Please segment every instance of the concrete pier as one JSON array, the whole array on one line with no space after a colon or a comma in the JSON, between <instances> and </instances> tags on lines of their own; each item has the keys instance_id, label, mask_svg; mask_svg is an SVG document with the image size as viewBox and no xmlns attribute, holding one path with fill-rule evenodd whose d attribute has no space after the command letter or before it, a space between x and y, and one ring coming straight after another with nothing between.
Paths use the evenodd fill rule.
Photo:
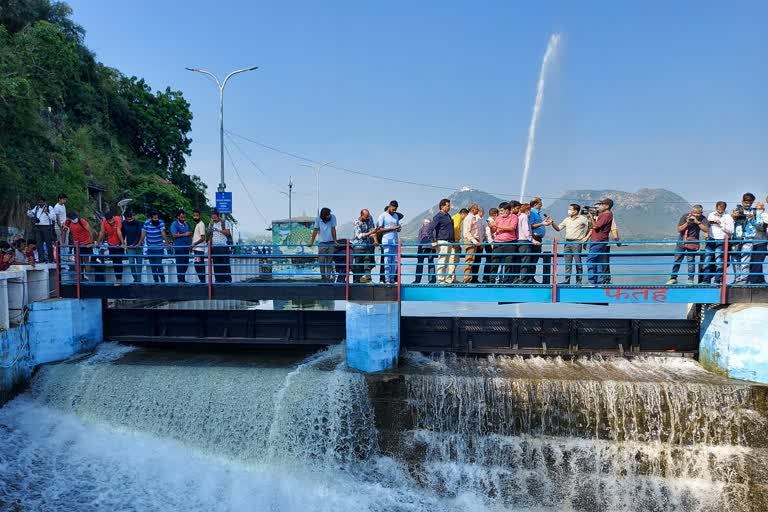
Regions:
<instances>
[{"instance_id":1,"label":"concrete pier","mask_svg":"<svg viewBox=\"0 0 768 512\"><path fill-rule=\"evenodd\" d=\"M703 314L699 357L702 365L711 371L730 377L764 384L768 384L768 304L737 304L706 309Z\"/></svg>"},{"instance_id":2,"label":"concrete pier","mask_svg":"<svg viewBox=\"0 0 768 512\"><path fill-rule=\"evenodd\" d=\"M377 372L397 367L400 347L400 302L353 302L346 303L346 359L348 367L367 372Z\"/></svg>"}]
</instances>

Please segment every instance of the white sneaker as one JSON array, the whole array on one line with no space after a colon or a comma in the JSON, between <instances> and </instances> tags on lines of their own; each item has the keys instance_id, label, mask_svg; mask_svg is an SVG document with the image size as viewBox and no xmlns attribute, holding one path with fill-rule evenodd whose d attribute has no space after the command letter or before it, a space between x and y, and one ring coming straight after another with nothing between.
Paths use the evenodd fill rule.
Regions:
<instances>
[{"instance_id":1,"label":"white sneaker","mask_svg":"<svg viewBox=\"0 0 768 512\"><path fill-rule=\"evenodd\" d=\"M688 279L687 281L687 285L694 285L695 283L696 282L692 279Z\"/></svg>"},{"instance_id":2,"label":"white sneaker","mask_svg":"<svg viewBox=\"0 0 768 512\"><path fill-rule=\"evenodd\" d=\"M677 279L675 278L670 278L666 283L666 285L672 285L677 284Z\"/></svg>"}]
</instances>

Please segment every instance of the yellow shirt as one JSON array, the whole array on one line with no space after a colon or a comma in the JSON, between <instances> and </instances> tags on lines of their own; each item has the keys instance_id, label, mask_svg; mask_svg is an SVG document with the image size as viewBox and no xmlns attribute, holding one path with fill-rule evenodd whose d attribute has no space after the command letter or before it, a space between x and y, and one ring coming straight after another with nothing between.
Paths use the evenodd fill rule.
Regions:
<instances>
[{"instance_id":1,"label":"yellow shirt","mask_svg":"<svg viewBox=\"0 0 768 512\"><path fill-rule=\"evenodd\" d=\"M454 234L455 238L454 239L457 243L461 241L462 221L461 214L456 212L452 217L454 228Z\"/></svg>"}]
</instances>

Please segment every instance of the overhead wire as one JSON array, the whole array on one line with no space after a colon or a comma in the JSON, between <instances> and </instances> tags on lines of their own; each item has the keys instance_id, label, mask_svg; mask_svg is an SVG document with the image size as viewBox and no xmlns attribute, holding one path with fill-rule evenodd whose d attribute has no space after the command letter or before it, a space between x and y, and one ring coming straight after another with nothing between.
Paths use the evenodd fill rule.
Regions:
<instances>
[{"instance_id":1,"label":"overhead wire","mask_svg":"<svg viewBox=\"0 0 768 512\"><path fill-rule=\"evenodd\" d=\"M257 214L261 217L265 224L269 224L269 223L258 207L253 197L241 176L238 170L230 151L228 147L225 143L224 148L228 156L233 169L244 190Z\"/></svg>"},{"instance_id":2,"label":"overhead wire","mask_svg":"<svg viewBox=\"0 0 768 512\"><path fill-rule=\"evenodd\" d=\"M328 164L326 166L340 171L379 180L416 186L454 192L465 187L452 187L395 178L388 176L379 175L364 171L347 168L334 164ZM273 146L250 138L228 130L224 130L230 137L234 136L260 147L298 160L319 165L323 164L320 161L288 151ZM644 204L683 204L688 205L697 203L708 204L714 204L716 201L698 201L694 202L684 201L675 201L659 200L657 201L643 201ZM529 197L536 197L547 200L553 201L562 200L572 202L589 201L583 197L585 196L573 198L538 196L532 193ZM513 197L516 193L504 192L495 192L496 195Z\"/></svg>"}]
</instances>

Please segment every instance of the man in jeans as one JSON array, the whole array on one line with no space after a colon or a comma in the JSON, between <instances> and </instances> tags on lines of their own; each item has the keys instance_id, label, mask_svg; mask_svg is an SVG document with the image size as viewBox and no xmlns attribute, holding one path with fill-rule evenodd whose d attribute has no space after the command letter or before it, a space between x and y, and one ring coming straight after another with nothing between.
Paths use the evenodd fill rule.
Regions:
<instances>
[{"instance_id":1,"label":"man in jeans","mask_svg":"<svg viewBox=\"0 0 768 512\"><path fill-rule=\"evenodd\" d=\"M333 259L335 248L338 244L336 232L336 217L331 212L330 208L324 207L320 211L318 216L315 221L314 227L309 244L309 248L313 246L317 237L318 239L318 258L320 267L321 277L323 282L333 282Z\"/></svg>"},{"instance_id":2,"label":"man in jeans","mask_svg":"<svg viewBox=\"0 0 768 512\"><path fill-rule=\"evenodd\" d=\"M121 231L125 245L126 255L126 262L133 277L133 282L137 284L142 282L141 276L143 267L142 229L143 227L139 221L135 220L132 211L126 211L124 214L124 221L122 222Z\"/></svg>"},{"instance_id":3,"label":"man in jeans","mask_svg":"<svg viewBox=\"0 0 768 512\"><path fill-rule=\"evenodd\" d=\"M351 243L354 256L354 264L352 269L353 277L353 283L368 283L372 281L371 274L371 270L374 266L375 260L375 251L378 244L376 236L377 230L374 225L374 221L368 209L362 209L359 217L354 224L354 235Z\"/></svg>"},{"instance_id":4,"label":"man in jeans","mask_svg":"<svg viewBox=\"0 0 768 512\"><path fill-rule=\"evenodd\" d=\"M583 245L589 238L590 232L590 222L586 215L581 215L581 207L577 204L570 204L568 210L568 217L563 220L560 224L552 224L552 227L557 231L565 230L565 238L566 242L563 246L565 255L564 259L566 267L565 279L558 284L570 284L571 274L575 263L576 274L575 279L576 284L581 284L583 271L581 261L581 256Z\"/></svg>"},{"instance_id":5,"label":"man in jeans","mask_svg":"<svg viewBox=\"0 0 768 512\"><path fill-rule=\"evenodd\" d=\"M418 239L419 245L417 251L417 263L415 272L416 276L413 282L415 284L421 283L424 264L424 260L427 259L428 275L428 283L436 283L435 260L435 250L432 245L434 241L432 237L431 219L424 219L423 224L418 234Z\"/></svg>"},{"instance_id":6,"label":"man in jeans","mask_svg":"<svg viewBox=\"0 0 768 512\"><path fill-rule=\"evenodd\" d=\"M546 234L546 227L552 225L553 222L551 218L541 213L541 209L543 204L541 198L535 197L530 202L531 210L528 216L532 233L532 239L536 242L530 248L530 255L526 258L530 261L531 272L535 275L539 259L542 259L542 284L549 284L552 272L551 257L550 253L544 253L542 245L543 239Z\"/></svg>"},{"instance_id":7,"label":"man in jeans","mask_svg":"<svg viewBox=\"0 0 768 512\"><path fill-rule=\"evenodd\" d=\"M732 217L725 213L727 207L727 203L723 201L717 201L715 210L707 216L707 220L709 228L708 233L708 240L705 245L705 262L704 266L706 273L704 283L722 284L722 279L724 252L724 240L726 236L731 236L734 231L734 222Z\"/></svg>"},{"instance_id":8,"label":"man in jeans","mask_svg":"<svg viewBox=\"0 0 768 512\"><path fill-rule=\"evenodd\" d=\"M455 235L454 224L449 212L451 208L450 199L444 198L439 203L439 211L433 218L431 225L431 235L433 240L432 244L437 250L438 256L437 258L436 279L437 284L450 284L454 282L455 264L453 261L453 247L452 245L455 241Z\"/></svg>"},{"instance_id":9,"label":"man in jeans","mask_svg":"<svg viewBox=\"0 0 768 512\"><path fill-rule=\"evenodd\" d=\"M486 261L483 273L483 278L481 282L485 284L489 284L495 282L497 277L498 267L496 263L496 259L494 254L495 248L494 241L495 243L495 220L499 213L499 208L489 208L489 217L485 220L485 224L484 228L485 232L484 241L488 244L485 249L486 255Z\"/></svg>"},{"instance_id":10,"label":"man in jeans","mask_svg":"<svg viewBox=\"0 0 768 512\"><path fill-rule=\"evenodd\" d=\"M756 229L755 241L750 261L750 275L749 282L752 284L766 284L765 274L763 268L766 257L768 248L767 236L768 220L768 213L765 212L764 203L758 202L755 206L757 222Z\"/></svg>"},{"instance_id":11,"label":"man in jeans","mask_svg":"<svg viewBox=\"0 0 768 512\"><path fill-rule=\"evenodd\" d=\"M590 237L589 253L587 258L588 278L591 284L596 285L600 283L602 278L607 277L606 272L606 262L605 258L613 219L612 208L614 202L610 199L606 198L597 203L598 215L590 215L591 226L592 230Z\"/></svg>"},{"instance_id":12,"label":"man in jeans","mask_svg":"<svg viewBox=\"0 0 768 512\"><path fill-rule=\"evenodd\" d=\"M159 213L155 210L150 210L147 215L148 217L143 226L142 231L142 242L146 242L146 250L154 283L165 283L165 279L163 265L162 261L165 254L165 247L168 243L165 230L165 224L159 217Z\"/></svg>"},{"instance_id":13,"label":"man in jeans","mask_svg":"<svg viewBox=\"0 0 768 512\"><path fill-rule=\"evenodd\" d=\"M734 237L737 241L737 252L734 253L734 267L737 273L733 284L746 284L749 282L750 264L752 257L752 252L754 247L758 229L762 229L762 219L760 213L753 206L756 197L750 193L744 193L741 205L731 213L735 224Z\"/></svg>"},{"instance_id":14,"label":"man in jeans","mask_svg":"<svg viewBox=\"0 0 768 512\"><path fill-rule=\"evenodd\" d=\"M703 207L700 205L694 205L689 213L682 215L678 223L677 229L679 241L676 247L676 253L670 279L665 283L668 285L677 284L677 278L680 268L682 260L687 257L689 278L688 276L687 284L692 286L695 282L696 268L696 254L700 248L699 238L702 231L708 232L709 226L707 220L703 215Z\"/></svg>"},{"instance_id":15,"label":"man in jeans","mask_svg":"<svg viewBox=\"0 0 768 512\"><path fill-rule=\"evenodd\" d=\"M119 216L115 215L110 211L107 211L104 218L102 219L101 228L96 242L99 246L106 236L108 247L109 257L104 257L103 260L110 259L112 263L115 277L116 285L118 285L122 282L123 264L123 255L125 254L124 241L122 230L122 222Z\"/></svg>"},{"instance_id":16,"label":"man in jeans","mask_svg":"<svg viewBox=\"0 0 768 512\"><path fill-rule=\"evenodd\" d=\"M384 256L385 274L385 279L388 284L394 284L397 279L397 249L399 241L399 233L401 229L400 221L402 217L397 211L399 205L397 201L393 200L389 204L384 212L377 219L376 226L381 237L381 244Z\"/></svg>"},{"instance_id":17,"label":"man in jeans","mask_svg":"<svg viewBox=\"0 0 768 512\"><path fill-rule=\"evenodd\" d=\"M192 242L192 229L186 221L184 211L180 210L177 213L177 217L171 225L170 231L173 239L173 248L177 269L177 281L180 283L186 283L186 275L188 268Z\"/></svg>"},{"instance_id":18,"label":"man in jeans","mask_svg":"<svg viewBox=\"0 0 768 512\"><path fill-rule=\"evenodd\" d=\"M205 224L201 217L201 212L197 209L193 211L194 229L192 239L193 264L200 283L205 283L207 271L205 260L205 253L207 249L206 230Z\"/></svg>"}]
</instances>

